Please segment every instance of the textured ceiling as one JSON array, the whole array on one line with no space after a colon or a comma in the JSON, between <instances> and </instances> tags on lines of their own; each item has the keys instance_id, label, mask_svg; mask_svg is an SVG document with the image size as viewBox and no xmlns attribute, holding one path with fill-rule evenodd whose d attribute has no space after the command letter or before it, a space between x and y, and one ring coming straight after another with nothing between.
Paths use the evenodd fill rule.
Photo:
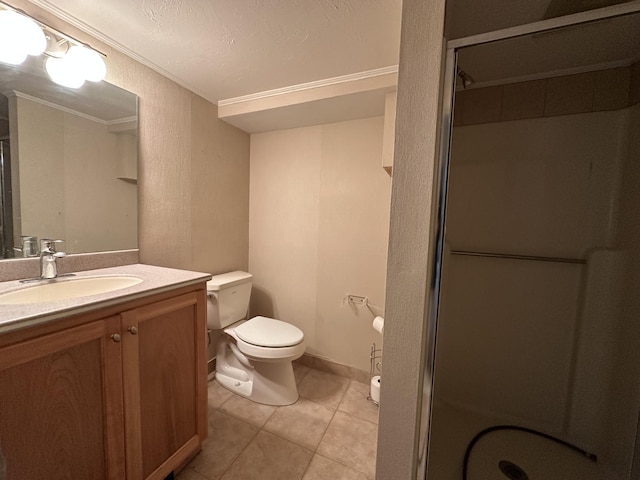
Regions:
<instances>
[{"instance_id":1,"label":"textured ceiling","mask_svg":"<svg viewBox=\"0 0 640 480\"><path fill-rule=\"evenodd\" d=\"M68 19L101 38L108 39L135 54L134 56L214 102L224 99L398 64L400 32L401 0L67 0L30 0L35 3Z\"/></svg>"}]
</instances>

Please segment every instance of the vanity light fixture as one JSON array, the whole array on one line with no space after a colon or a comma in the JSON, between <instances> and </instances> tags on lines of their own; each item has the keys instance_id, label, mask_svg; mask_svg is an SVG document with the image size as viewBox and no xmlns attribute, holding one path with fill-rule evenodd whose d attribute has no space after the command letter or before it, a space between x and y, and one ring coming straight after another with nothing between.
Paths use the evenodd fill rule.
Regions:
<instances>
[{"instance_id":1,"label":"vanity light fixture","mask_svg":"<svg viewBox=\"0 0 640 480\"><path fill-rule=\"evenodd\" d=\"M43 54L48 57L45 62L45 70L51 80L60 85L71 88L80 88L86 80L94 82L98 82L104 79L106 74L106 65L103 58L104 55L74 39L32 18L1 1L0 2L0 62L16 65L21 64L28 55L38 56Z\"/></svg>"},{"instance_id":2,"label":"vanity light fixture","mask_svg":"<svg viewBox=\"0 0 640 480\"><path fill-rule=\"evenodd\" d=\"M85 80L98 82L104 79L106 72L106 66L101 56L96 51L81 45L72 45L63 57L59 58L51 56L45 61L45 68L49 76L54 82L67 87L74 88L78 88L84 84Z\"/></svg>"}]
</instances>

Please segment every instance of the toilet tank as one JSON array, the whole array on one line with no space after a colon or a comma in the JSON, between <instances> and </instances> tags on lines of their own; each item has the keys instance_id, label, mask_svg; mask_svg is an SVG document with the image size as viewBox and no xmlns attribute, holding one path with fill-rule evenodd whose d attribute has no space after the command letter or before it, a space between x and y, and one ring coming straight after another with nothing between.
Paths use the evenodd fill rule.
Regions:
<instances>
[{"instance_id":1,"label":"toilet tank","mask_svg":"<svg viewBox=\"0 0 640 480\"><path fill-rule=\"evenodd\" d=\"M207 283L207 321L209 329L222 329L240 320L245 319L248 311L252 281L252 274L240 271L235 271L214 276Z\"/></svg>"}]
</instances>

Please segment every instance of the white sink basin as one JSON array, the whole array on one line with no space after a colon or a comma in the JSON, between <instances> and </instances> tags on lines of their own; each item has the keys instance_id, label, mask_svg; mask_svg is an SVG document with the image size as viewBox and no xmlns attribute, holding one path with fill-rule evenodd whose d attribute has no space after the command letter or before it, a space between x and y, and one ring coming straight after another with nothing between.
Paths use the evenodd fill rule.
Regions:
<instances>
[{"instance_id":1,"label":"white sink basin","mask_svg":"<svg viewBox=\"0 0 640 480\"><path fill-rule=\"evenodd\" d=\"M24 288L13 290L0 295L0 305L43 303L77 298L110 292L126 288L141 283L143 279L132 276L106 276L104 277L83 277L71 279L55 280Z\"/></svg>"}]
</instances>

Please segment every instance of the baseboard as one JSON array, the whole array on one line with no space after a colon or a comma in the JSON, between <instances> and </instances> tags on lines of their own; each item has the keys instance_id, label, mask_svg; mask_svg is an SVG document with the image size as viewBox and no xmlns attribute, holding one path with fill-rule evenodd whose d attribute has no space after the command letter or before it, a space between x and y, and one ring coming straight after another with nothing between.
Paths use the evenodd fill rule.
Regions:
<instances>
[{"instance_id":1,"label":"baseboard","mask_svg":"<svg viewBox=\"0 0 640 480\"><path fill-rule=\"evenodd\" d=\"M295 363L326 372L354 380L359 382L368 384L370 381L370 376L369 372L353 367L337 363L328 359L305 353L298 359L293 362ZM208 361L208 380L214 379L216 366L216 358L214 357Z\"/></svg>"},{"instance_id":2,"label":"baseboard","mask_svg":"<svg viewBox=\"0 0 640 480\"><path fill-rule=\"evenodd\" d=\"M353 367L341 364L322 357L320 357L305 353L298 359L293 362L295 363L319 370L354 380L359 382L368 384L370 381L370 376L369 372Z\"/></svg>"}]
</instances>

